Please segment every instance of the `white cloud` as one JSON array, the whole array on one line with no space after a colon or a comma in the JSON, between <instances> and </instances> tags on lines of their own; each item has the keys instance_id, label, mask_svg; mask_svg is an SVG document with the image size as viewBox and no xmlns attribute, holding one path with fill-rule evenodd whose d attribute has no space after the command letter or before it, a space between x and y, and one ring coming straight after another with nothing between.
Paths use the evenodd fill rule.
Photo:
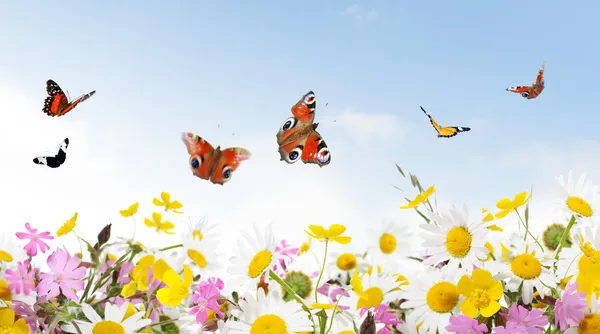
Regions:
<instances>
[{"instance_id":1,"label":"white cloud","mask_svg":"<svg viewBox=\"0 0 600 334\"><path fill-rule=\"evenodd\" d=\"M340 128L344 130L354 137L358 137L362 140L370 138L391 140L397 139L402 137L408 133L408 126L400 123L395 115L380 113L370 113L355 111L352 109L346 109L343 113L336 115L327 115L322 118L322 123L327 123L329 127Z\"/></svg>"},{"instance_id":2,"label":"white cloud","mask_svg":"<svg viewBox=\"0 0 600 334\"><path fill-rule=\"evenodd\" d=\"M343 15L351 17L355 20L360 24L364 24L368 23L373 22L377 19L378 15L374 9L368 10L364 9L358 4L353 4L345 9L342 13Z\"/></svg>"}]
</instances>

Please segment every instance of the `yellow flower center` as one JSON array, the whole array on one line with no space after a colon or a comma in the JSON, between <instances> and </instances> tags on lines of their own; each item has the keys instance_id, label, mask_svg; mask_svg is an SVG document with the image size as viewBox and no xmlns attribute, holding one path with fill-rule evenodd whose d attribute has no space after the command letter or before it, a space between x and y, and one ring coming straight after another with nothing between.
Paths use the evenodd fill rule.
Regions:
<instances>
[{"instance_id":1,"label":"yellow flower center","mask_svg":"<svg viewBox=\"0 0 600 334\"><path fill-rule=\"evenodd\" d=\"M0 280L0 299L1 299L5 301L11 301L12 299L12 294L8 287L9 283L5 280Z\"/></svg>"},{"instance_id":2,"label":"yellow flower center","mask_svg":"<svg viewBox=\"0 0 600 334\"><path fill-rule=\"evenodd\" d=\"M188 253L188 257L201 268L205 268L208 264L206 259L204 255L201 253L193 249L189 249L187 253Z\"/></svg>"},{"instance_id":3,"label":"yellow flower center","mask_svg":"<svg viewBox=\"0 0 600 334\"><path fill-rule=\"evenodd\" d=\"M439 282L432 286L427 293L426 298L427 303L430 309L438 313L447 313L453 310L456 306L459 300L459 295L457 291L457 287L453 284L448 282Z\"/></svg>"},{"instance_id":4,"label":"yellow flower center","mask_svg":"<svg viewBox=\"0 0 600 334\"><path fill-rule=\"evenodd\" d=\"M123 326L120 324L113 321L104 320L95 324L92 330L92 334L125 334L126 332Z\"/></svg>"},{"instance_id":5,"label":"yellow flower center","mask_svg":"<svg viewBox=\"0 0 600 334\"><path fill-rule=\"evenodd\" d=\"M446 239L446 247L448 252L454 257L458 258L462 258L467 255L471 248L472 238L471 234L466 227L453 227L448 233Z\"/></svg>"},{"instance_id":6,"label":"yellow flower center","mask_svg":"<svg viewBox=\"0 0 600 334\"><path fill-rule=\"evenodd\" d=\"M569 197L566 202L568 208L575 213L581 216L586 217L591 217L593 213L593 210L590 204L583 199L579 197L575 196L569 196Z\"/></svg>"},{"instance_id":7,"label":"yellow flower center","mask_svg":"<svg viewBox=\"0 0 600 334\"><path fill-rule=\"evenodd\" d=\"M489 306L491 300L487 291L483 289L477 288L471 292L470 297L472 301L474 306L478 309L480 309L485 308Z\"/></svg>"},{"instance_id":8,"label":"yellow flower center","mask_svg":"<svg viewBox=\"0 0 600 334\"><path fill-rule=\"evenodd\" d=\"M286 324L284 320L280 317L276 315L270 314L266 314L257 318L253 323L250 330L250 334L288 334Z\"/></svg>"},{"instance_id":9,"label":"yellow flower center","mask_svg":"<svg viewBox=\"0 0 600 334\"><path fill-rule=\"evenodd\" d=\"M194 230L192 234L193 239L202 240L203 238L203 234L198 230Z\"/></svg>"},{"instance_id":10,"label":"yellow flower center","mask_svg":"<svg viewBox=\"0 0 600 334\"><path fill-rule=\"evenodd\" d=\"M5 251L1 250L0 251L0 261L8 262L12 262L13 260L13 258L11 254Z\"/></svg>"},{"instance_id":11,"label":"yellow flower center","mask_svg":"<svg viewBox=\"0 0 600 334\"><path fill-rule=\"evenodd\" d=\"M252 278L256 278L261 275L271 262L272 258L272 253L268 250L262 250L255 255L252 259L250 264L248 267L248 276Z\"/></svg>"},{"instance_id":12,"label":"yellow flower center","mask_svg":"<svg viewBox=\"0 0 600 334\"><path fill-rule=\"evenodd\" d=\"M599 333L600 331L600 314L594 314L593 313L585 315L584 319L580 321L578 328L579 328L579 333L582 334L592 334Z\"/></svg>"},{"instance_id":13,"label":"yellow flower center","mask_svg":"<svg viewBox=\"0 0 600 334\"><path fill-rule=\"evenodd\" d=\"M364 291L364 295L360 297L356 309L376 307L380 305L384 298L384 293L382 289L378 287L371 287Z\"/></svg>"},{"instance_id":14,"label":"yellow flower center","mask_svg":"<svg viewBox=\"0 0 600 334\"><path fill-rule=\"evenodd\" d=\"M356 256L350 253L344 253L337 257L336 264L338 268L342 270L347 271L351 270L355 268L357 264L357 260Z\"/></svg>"},{"instance_id":15,"label":"yellow flower center","mask_svg":"<svg viewBox=\"0 0 600 334\"><path fill-rule=\"evenodd\" d=\"M525 280L529 280L534 279L540 276L542 270L542 266L539 260L533 256L529 254L520 254L513 259L511 263L511 269L514 274L519 277Z\"/></svg>"},{"instance_id":16,"label":"yellow flower center","mask_svg":"<svg viewBox=\"0 0 600 334\"><path fill-rule=\"evenodd\" d=\"M389 233L386 233L382 234L379 240L379 246L381 251L385 254L389 254L395 251L397 246L397 241L395 236Z\"/></svg>"}]
</instances>

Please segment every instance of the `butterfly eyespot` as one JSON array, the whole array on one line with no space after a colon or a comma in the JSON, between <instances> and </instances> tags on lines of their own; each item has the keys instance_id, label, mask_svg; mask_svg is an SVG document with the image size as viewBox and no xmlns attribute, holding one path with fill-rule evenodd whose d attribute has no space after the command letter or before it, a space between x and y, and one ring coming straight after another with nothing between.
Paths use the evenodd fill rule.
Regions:
<instances>
[{"instance_id":1,"label":"butterfly eyespot","mask_svg":"<svg viewBox=\"0 0 600 334\"><path fill-rule=\"evenodd\" d=\"M223 177L226 181L227 180L231 178L232 171L233 172L230 167L226 166L223 170Z\"/></svg>"},{"instance_id":2,"label":"butterfly eyespot","mask_svg":"<svg viewBox=\"0 0 600 334\"><path fill-rule=\"evenodd\" d=\"M326 147L324 147L320 149L317 155L317 160L323 164L325 164L329 163L330 159L330 153L328 148Z\"/></svg>"},{"instance_id":3,"label":"butterfly eyespot","mask_svg":"<svg viewBox=\"0 0 600 334\"><path fill-rule=\"evenodd\" d=\"M193 170L198 169L202 163L201 158L192 157L191 159L190 157L190 165Z\"/></svg>"},{"instance_id":4,"label":"butterfly eyespot","mask_svg":"<svg viewBox=\"0 0 600 334\"><path fill-rule=\"evenodd\" d=\"M288 162L290 163L294 163L300 159L302 153L303 147L304 146L298 146L297 148L292 151L288 154Z\"/></svg>"},{"instance_id":5,"label":"butterfly eyespot","mask_svg":"<svg viewBox=\"0 0 600 334\"><path fill-rule=\"evenodd\" d=\"M521 93L522 96L526 98L529 96L529 92L525 92Z\"/></svg>"},{"instance_id":6,"label":"butterfly eyespot","mask_svg":"<svg viewBox=\"0 0 600 334\"><path fill-rule=\"evenodd\" d=\"M315 97L314 93L310 93L305 96L304 101L306 104L310 104L314 103Z\"/></svg>"},{"instance_id":7,"label":"butterfly eyespot","mask_svg":"<svg viewBox=\"0 0 600 334\"><path fill-rule=\"evenodd\" d=\"M296 120L294 117L290 117L292 118L288 118L283 124L281 128L284 131L286 131L295 126L297 121Z\"/></svg>"}]
</instances>

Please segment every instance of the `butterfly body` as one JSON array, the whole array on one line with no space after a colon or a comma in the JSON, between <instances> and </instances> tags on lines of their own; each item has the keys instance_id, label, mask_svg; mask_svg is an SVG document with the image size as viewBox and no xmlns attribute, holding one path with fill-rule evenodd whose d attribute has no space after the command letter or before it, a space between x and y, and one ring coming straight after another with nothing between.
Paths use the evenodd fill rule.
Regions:
<instances>
[{"instance_id":1,"label":"butterfly body","mask_svg":"<svg viewBox=\"0 0 600 334\"><path fill-rule=\"evenodd\" d=\"M34 163L47 166L51 168L57 168L61 166L66 160L66 150L69 144L69 139L65 138L61 144L58 153L54 156L42 156L34 158L33 161Z\"/></svg>"},{"instance_id":2,"label":"butterfly body","mask_svg":"<svg viewBox=\"0 0 600 334\"><path fill-rule=\"evenodd\" d=\"M202 179L207 180L213 183L222 185L230 180L234 171L238 168L242 161L248 160L251 156L250 152L244 148L234 147L221 150L220 145L215 148L208 142L196 134L184 132L181 136L182 140L186 146L189 156L189 164L193 174Z\"/></svg>"},{"instance_id":3,"label":"butterfly body","mask_svg":"<svg viewBox=\"0 0 600 334\"><path fill-rule=\"evenodd\" d=\"M447 126L443 127L438 124L422 107L420 107L423 112L427 115L432 125L436 131L438 138L450 138L455 136L459 133L463 132L467 132L471 130L469 127L455 126Z\"/></svg>"},{"instance_id":4,"label":"butterfly body","mask_svg":"<svg viewBox=\"0 0 600 334\"><path fill-rule=\"evenodd\" d=\"M69 102L67 96L56 82L50 79L46 84L46 90L48 95L44 102L43 112L49 116L54 117L59 117L64 115L76 107L80 103L88 99L95 94L95 90L83 95L79 97L73 101Z\"/></svg>"},{"instance_id":5,"label":"butterfly body","mask_svg":"<svg viewBox=\"0 0 600 334\"><path fill-rule=\"evenodd\" d=\"M515 86L505 89L512 92L521 94L521 96L527 99L533 99L539 96L545 87L544 74L545 62L544 62L538 73L535 83L530 86Z\"/></svg>"},{"instance_id":6,"label":"butterfly body","mask_svg":"<svg viewBox=\"0 0 600 334\"><path fill-rule=\"evenodd\" d=\"M316 104L315 92L309 91L291 109L293 116L285 120L276 136L279 148L280 160L292 164L300 160L304 163L313 163L322 167L330 163L331 157L328 147L322 137L316 130L319 123L313 123Z\"/></svg>"}]
</instances>

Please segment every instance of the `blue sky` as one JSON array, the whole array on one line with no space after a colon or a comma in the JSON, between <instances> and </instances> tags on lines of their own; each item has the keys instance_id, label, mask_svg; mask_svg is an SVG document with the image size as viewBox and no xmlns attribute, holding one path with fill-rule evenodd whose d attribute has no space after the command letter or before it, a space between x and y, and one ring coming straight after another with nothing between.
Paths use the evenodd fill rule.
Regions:
<instances>
[{"instance_id":1,"label":"blue sky","mask_svg":"<svg viewBox=\"0 0 600 334\"><path fill-rule=\"evenodd\" d=\"M117 220L116 212L137 199L143 206L165 189L183 202L194 216L208 215L223 226L272 221L291 231L300 231L308 224L346 223L357 236L366 225L389 217L411 223L415 216L398 210L403 195L415 196L407 181L400 179L393 162L418 175L426 185L436 184L439 199L455 204L468 203L476 214L482 206L491 207L500 197L513 195L534 185L549 204L556 174L585 171L600 181L597 100L600 51L595 32L600 31L596 16L600 6L590 0L585 7L562 2L484 2L475 0L456 3L392 1L221 2L181 1L174 3L139 1L74 2L59 1L35 3L6 2L0 11L0 85L5 91L0 123L3 155L19 160L2 166L3 203L8 203L10 221L30 220L54 230L77 209L94 224ZM320 169L314 165L287 165L279 161L275 136L282 122L290 115L290 107L310 89L317 95L316 122L332 153L332 164ZM243 146L254 154L223 188L192 177L188 167L188 158L179 135L183 130L197 133L216 146ZM51 77L74 97L95 89L98 93L65 117L53 120L41 112L45 91L45 81ZM31 164L32 157L54 149L65 136L72 138L67 163L57 171ZM540 97L531 101L504 90L509 86L532 84L542 61L546 59L546 88ZM443 125L470 126L472 131L448 140L436 138L420 104ZM389 185L394 184L408 191L405 195Z\"/></svg>"}]
</instances>

